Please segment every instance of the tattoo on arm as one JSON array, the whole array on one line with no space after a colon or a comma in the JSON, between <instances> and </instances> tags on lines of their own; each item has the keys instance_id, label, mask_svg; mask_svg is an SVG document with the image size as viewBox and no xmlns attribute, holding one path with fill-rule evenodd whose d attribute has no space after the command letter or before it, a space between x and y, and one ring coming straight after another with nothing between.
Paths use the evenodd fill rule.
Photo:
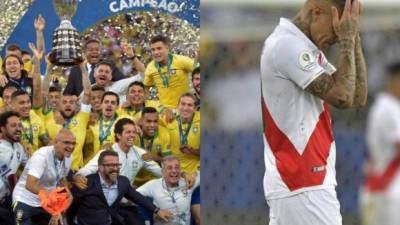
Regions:
<instances>
[{"instance_id":1,"label":"tattoo on arm","mask_svg":"<svg viewBox=\"0 0 400 225\"><path fill-rule=\"evenodd\" d=\"M355 92L354 99L354 105L359 106L364 106L366 103L368 91L367 82L366 70L366 66L364 56L362 51L361 40L359 34L356 38L355 50L355 54L356 76Z\"/></svg>"}]
</instances>

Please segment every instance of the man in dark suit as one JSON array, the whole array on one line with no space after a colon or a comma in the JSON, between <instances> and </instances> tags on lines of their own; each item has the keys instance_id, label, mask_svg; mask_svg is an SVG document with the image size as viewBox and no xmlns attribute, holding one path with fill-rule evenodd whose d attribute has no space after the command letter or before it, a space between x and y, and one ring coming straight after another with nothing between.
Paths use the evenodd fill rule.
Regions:
<instances>
[{"instance_id":1,"label":"man in dark suit","mask_svg":"<svg viewBox=\"0 0 400 225\"><path fill-rule=\"evenodd\" d=\"M76 208L76 220L78 225L131 225L129 224L125 224L125 222L119 211L119 203L123 197L124 197L152 212L163 220L168 221L168 218L172 216L172 213L166 210L157 208L154 204L132 188L128 179L123 176L119 176L120 165L117 152L110 150L106 150L100 154L98 161L99 172L87 176L87 190L82 190L73 186L72 191L74 198L74 204Z\"/></svg>"},{"instance_id":2,"label":"man in dark suit","mask_svg":"<svg viewBox=\"0 0 400 225\"><path fill-rule=\"evenodd\" d=\"M86 66L91 84L95 83L94 77L94 73L96 65L100 60L100 44L98 40L94 39L91 39L86 42L84 46L85 56L88 62ZM79 96L83 90L82 83L82 72L79 65L71 68L70 73L68 79L67 85L64 92L73 95ZM125 78L122 72L113 64L112 73L112 81L117 81Z\"/></svg>"}]
</instances>

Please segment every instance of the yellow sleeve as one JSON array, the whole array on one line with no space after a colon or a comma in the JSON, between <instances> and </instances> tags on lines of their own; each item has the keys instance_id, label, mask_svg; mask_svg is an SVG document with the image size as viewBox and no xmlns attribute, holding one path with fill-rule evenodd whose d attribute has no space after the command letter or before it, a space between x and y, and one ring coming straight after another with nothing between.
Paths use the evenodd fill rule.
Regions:
<instances>
[{"instance_id":1,"label":"yellow sleeve","mask_svg":"<svg viewBox=\"0 0 400 225\"><path fill-rule=\"evenodd\" d=\"M194 60L186 56L180 56L179 61L181 65L186 72L192 72L194 68Z\"/></svg>"},{"instance_id":2,"label":"yellow sleeve","mask_svg":"<svg viewBox=\"0 0 400 225\"><path fill-rule=\"evenodd\" d=\"M170 137L169 130L165 128L161 127L158 128L164 131L159 134L162 135L161 139L163 140L163 144L161 152L161 156L165 156L173 154L171 152L171 148Z\"/></svg>"},{"instance_id":3,"label":"yellow sleeve","mask_svg":"<svg viewBox=\"0 0 400 225\"><path fill-rule=\"evenodd\" d=\"M149 65L147 67L145 71L145 74L143 84L146 86L153 86L154 84L154 80L152 74L152 68L154 64L154 61L151 61Z\"/></svg>"}]
</instances>

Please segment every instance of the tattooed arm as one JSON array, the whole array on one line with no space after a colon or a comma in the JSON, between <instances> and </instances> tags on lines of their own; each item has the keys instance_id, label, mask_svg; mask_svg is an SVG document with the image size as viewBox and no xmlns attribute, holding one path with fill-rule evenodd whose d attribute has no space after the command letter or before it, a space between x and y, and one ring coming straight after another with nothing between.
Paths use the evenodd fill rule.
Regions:
<instances>
[{"instance_id":1,"label":"tattooed arm","mask_svg":"<svg viewBox=\"0 0 400 225\"><path fill-rule=\"evenodd\" d=\"M307 86L306 91L307 91L325 100L332 105L338 108L348 108L353 106L356 87L356 62L355 57L356 37L358 33L359 21L359 4L358 0L354 0L352 4L350 0L346 0L346 3L340 21L337 9L333 6L332 11L333 20L332 22L334 30L338 37L339 41L340 50L339 54L338 69L334 77L326 74L322 74Z\"/></svg>"},{"instance_id":2,"label":"tattooed arm","mask_svg":"<svg viewBox=\"0 0 400 225\"><path fill-rule=\"evenodd\" d=\"M367 89L367 83L366 66L362 49L360 36L359 33L356 37L355 48L355 52L356 74L356 85L353 103L353 105L357 107L361 107L365 106L367 99L368 90Z\"/></svg>"}]
</instances>

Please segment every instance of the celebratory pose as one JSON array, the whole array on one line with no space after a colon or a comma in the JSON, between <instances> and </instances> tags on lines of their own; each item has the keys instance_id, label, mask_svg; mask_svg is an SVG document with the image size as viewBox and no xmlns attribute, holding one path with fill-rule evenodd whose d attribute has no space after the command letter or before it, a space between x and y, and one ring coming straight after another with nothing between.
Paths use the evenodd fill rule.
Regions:
<instances>
[{"instance_id":1,"label":"celebratory pose","mask_svg":"<svg viewBox=\"0 0 400 225\"><path fill-rule=\"evenodd\" d=\"M335 169L336 150L328 104L339 108L360 107L365 105L367 94L366 69L361 47L359 32L360 4L358 0L307 0L302 8L292 21L282 18L279 24L265 42L261 58L262 98L262 107L264 128L265 158L266 172L264 178L264 186L266 198L270 207L270 225L278 224L283 225L340 225L342 221L335 189L336 184ZM337 69L327 60L322 51L337 42L339 46L339 56Z\"/></svg>"}]
</instances>

